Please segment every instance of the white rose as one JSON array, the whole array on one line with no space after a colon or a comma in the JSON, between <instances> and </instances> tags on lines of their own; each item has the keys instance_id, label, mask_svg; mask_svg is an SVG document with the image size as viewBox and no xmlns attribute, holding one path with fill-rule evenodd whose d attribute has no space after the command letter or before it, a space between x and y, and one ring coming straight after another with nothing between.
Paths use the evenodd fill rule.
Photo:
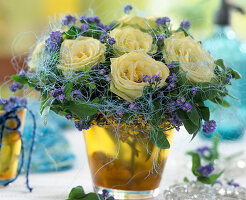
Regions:
<instances>
[{"instance_id":1,"label":"white rose","mask_svg":"<svg viewBox=\"0 0 246 200\"><path fill-rule=\"evenodd\" d=\"M128 26L127 27L117 28L116 28L110 32L110 36L114 38L116 42L113 46L116 53L122 54L133 51L138 51L140 50L146 52L151 52L152 50L153 54L155 50L152 48L152 44L153 40L152 36L147 33L143 32L138 29Z\"/></svg>"},{"instance_id":2,"label":"white rose","mask_svg":"<svg viewBox=\"0 0 246 200\"><path fill-rule=\"evenodd\" d=\"M178 61L180 64L180 68L181 72L187 72L187 79L193 82L210 82L214 75L214 66L215 68L214 60L211 56L207 51L203 50L201 45L195 41L189 36L185 37L184 32L177 32L170 37L164 40L164 49L163 54L164 58L167 63L171 63L173 61Z\"/></svg>"},{"instance_id":3,"label":"white rose","mask_svg":"<svg viewBox=\"0 0 246 200\"><path fill-rule=\"evenodd\" d=\"M86 66L90 68L92 66L104 61L105 59L105 49L106 49L105 45L100 42L99 40L91 38L92 37L85 37L81 36L74 40L67 40L63 41L63 42L60 49L60 61L57 67L62 70L66 73L68 73L72 71L83 71L85 67Z\"/></svg>"},{"instance_id":4,"label":"white rose","mask_svg":"<svg viewBox=\"0 0 246 200\"><path fill-rule=\"evenodd\" d=\"M150 83L143 81L143 75L147 75L151 77L154 75L158 75L162 78L159 87L166 85L166 80L169 75L169 70L166 65L162 62L157 61L145 53L143 52L134 52L134 51L123 55L117 58L111 58L111 76L110 91L130 102L132 102L136 99L142 96L143 88Z\"/></svg>"}]
</instances>

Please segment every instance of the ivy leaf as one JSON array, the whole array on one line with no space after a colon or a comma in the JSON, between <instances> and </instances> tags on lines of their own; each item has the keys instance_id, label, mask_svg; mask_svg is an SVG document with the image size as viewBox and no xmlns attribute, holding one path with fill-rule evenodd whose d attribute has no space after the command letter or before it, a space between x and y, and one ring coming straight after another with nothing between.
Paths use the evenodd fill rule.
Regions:
<instances>
[{"instance_id":1,"label":"ivy leaf","mask_svg":"<svg viewBox=\"0 0 246 200\"><path fill-rule=\"evenodd\" d=\"M189 134L190 134L197 135L195 134L199 131L200 127L200 123L199 121L199 125L194 124L190 119L187 114L188 113L180 109L176 111L178 112L177 113L179 117L182 121L186 130L187 130ZM194 136L193 137L194 139Z\"/></svg>"},{"instance_id":2,"label":"ivy leaf","mask_svg":"<svg viewBox=\"0 0 246 200\"><path fill-rule=\"evenodd\" d=\"M203 120L208 121L209 121L210 117L210 112L208 107L204 106L200 106L199 109Z\"/></svg>"},{"instance_id":3,"label":"ivy leaf","mask_svg":"<svg viewBox=\"0 0 246 200\"><path fill-rule=\"evenodd\" d=\"M167 139L163 131L159 130L156 130L152 128L149 133L150 140L160 149L169 149L170 147L169 141Z\"/></svg>"},{"instance_id":4,"label":"ivy leaf","mask_svg":"<svg viewBox=\"0 0 246 200\"><path fill-rule=\"evenodd\" d=\"M64 90L67 101L68 99L69 101L70 97L73 87L73 84L74 83L71 82L67 83Z\"/></svg>"},{"instance_id":5,"label":"ivy leaf","mask_svg":"<svg viewBox=\"0 0 246 200\"><path fill-rule=\"evenodd\" d=\"M69 30L65 32L64 31L62 35L63 39L76 39L81 32L81 29L79 27L75 26L71 26Z\"/></svg>"},{"instance_id":6,"label":"ivy leaf","mask_svg":"<svg viewBox=\"0 0 246 200\"><path fill-rule=\"evenodd\" d=\"M95 115L96 113L97 115L97 108L92 106L85 103L78 103L72 102L71 104L67 106L67 109L71 111L70 112L77 116L78 118L82 118Z\"/></svg>"},{"instance_id":7,"label":"ivy leaf","mask_svg":"<svg viewBox=\"0 0 246 200\"><path fill-rule=\"evenodd\" d=\"M26 77L21 76L17 75L12 75L11 78L16 82L23 84L27 84L28 82L28 78Z\"/></svg>"},{"instance_id":8,"label":"ivy leaf","mask_svg":"<svg viewBox=\"0 0 246 200\"><path fill-rule=\"evenodd\" d=\"M69 192L69 196L68 200L77 199L81 198L85 196L85 193L82 187L83 186L78 186L74 188L72 188L72 189L70 193Z\"/></svg>"},{"instance_id":9,"label":"ivy leaf","mask_svg":"<svg viewBox=\"0 0 246 200\"><path fill-rule=\"evenodd\" d=\"M187 112L187 114L192 123L196 125L198 127L200 123L200 116L195 105L193 104L192 103L192 108L191 112Z\"/></svg>"}]
</instances>

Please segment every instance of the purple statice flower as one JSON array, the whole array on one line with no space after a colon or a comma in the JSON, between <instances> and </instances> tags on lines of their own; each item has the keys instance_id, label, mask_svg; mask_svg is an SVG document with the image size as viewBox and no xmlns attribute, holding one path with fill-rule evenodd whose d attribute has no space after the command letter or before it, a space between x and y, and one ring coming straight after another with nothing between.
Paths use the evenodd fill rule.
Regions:
<instances>
[{"instance_id":1,"label":"purple statice flower","mask_svg":"<svg viewBox=\"0 0 246 200\"><path fill-rule=\"evenodd\" d=\"M209 164L204 166L200 166L197 168L197 172L206 177L208 177L214 170L214 166L211 164Z\"/></svg>"},{"instance_id":2,"label":"purple statice flower","mask_svg":"<svg viewBox=\"0 0 246 200\"><path fill-rule=\"evenodd\" d=\"M59 31L54 31L56 32L52 32L50 35L50 36L46 41L46 48L51 51L57 51L60 47L60 43L62 39L62 33Z\"/></svg>"},{"instance_id":3,"label":"purple statice flower","mask_svg":"<svg viewBox=\"0 0 246 200\"><path fill-rule=\"evenodd\" d=\"M199 88L198 87L194 87L192 88L191 89L191 94L194 95L198 92L196 91L199 91Z\"/></svg>"},{"instance_id":4,"label":"purple statice flower","mask_svg":"<svg viewBox=\"0 0 246 200\"><path fill-rule=\"evenodd\" d=\"M57 88L59 89L55 89L51 91L51 97L54 98L55 98L61 94L64 94L64 89L62 88Z\"/></svg>"},{"instance_id":5,"label":"purple statice flower","mask_svg":"<svg viewBox=\"0 0 246 200\"><path fill-rule=\"evenodd\" d=\"M144 83L145 82L150 82L151 81L151 77L148 75L143 75L142 79Z\"/></svg>"},{"instance_id":6,"label":"purple statice flower","mask_svg":"<svg viewBox=\"0 0 246 200\"><path fill-rule=\"evenodd\" d=\"M182 121L178 116L176 112L172 112L171 114L171 118L168 119L171 121L171 122L175 127L177 131L179 131L181 126L183 125L183 122Z\"/></svg>"},{"instance_id":7,"label":"purple statice flower","mask_svg":"<svg viewBox=\"0 0 246 200\"><path fill-rule=\"evenodd\" d=\"M102 70L99 70L98 74L101 75L105 75L106 71L104 69L100 69Z\"/></svg>"},{"instance_id":8,"label":"purple statice flower","mask_svg":"<svg viewBox=\"0 0 246 200\"><path fill-rule=\"evenodd\" d=\"M93 66L92 69L93 71L94 69L94 71L99 69L100 68L100 64L97 64Z\"/></svg>"},{"instance_id":9,"label":"purple statice flower","mask_svg":"<svg viewBox=\"0 0 246 200\"><path fill-rule=\"evenodd\" d=\"M236 187L240 187L240 185L239 184L232 181L228 181L227 184L230 186Z\"/></svg>"},{"instance_id":10,"label":"purple statice flower","mask_svg":"<svg viewBox=\"0 0 246 200\"><path fill-rule=\"evenodd\" d=\"M213 120L209 120L211 121L205 121L203 127L203 131L205 134L209 134L215 131L216 127L216 122Z\"/></svg>"},{"instance_id":11,"label":"purple statice flower","mask_svg":"<svg viewBox=\"0 0 246 200\"><path fill-rule=\"evenodd\" d=\"M191 104L187 102L184 104L183 103L182 109L187 112L191 112L192 108Z\"/></svg>"},{"instance_id":12,"label":"purple statice flower","mask_svg":"<svg viewBox=\"0 0 246 200\"><path fill-rule=\"evenodd\" d=\"M203 157L208 155L209 152L210 154L210 148L207 146L202 146L204 147L200 147L196 149L196 152L200 154L202 157L203 155Z\"/></svg>"},{"instance_id":13,"label":"purple statice flower","mask_svg":"<svg viewBox=\"0 0 246 200\"><path fill-rule=\"evenodd\" d=\"M83 15L79 17L79 21L82 23L85 23L87 18L87 17Z\"/></svg>"},{"instance_id":14,"label":"purple statice flower","mask_svg":"<svg viewBox=\"0 0 246 200\"><path fill-rule=\"evenodd\" d=\"M75 122L75 127L80 131L84 130L88 130L91 126L91 124L88 124L86 120L80 119L82 120L76 121Z\"/></svg>"},{"instance_id":15,"label":"purple statice flower","mask_svg":"<svg viewBox=\"0 0 246 200\"><path fill-rule=\"evenodd\" d=\"M156 36L159 41L163 41L164 40L164 36L159 34L156 35Z\"/></svg>"},{"instance_id":16,"label":"purple statice flower","mask_svg":"<svg viewBox=\"0 0 246 200\"><path fill-rule=\"evenodd\" d=\"M125 111L121 108L120 108L116 110L116 114L120 116L124 115Z\"/></svg>"},{"instance_id":17,"label":"purple statice flower","mask_svg":"<svg viewBox=\"0 0 246 200\"><path fill-rule=\"evenodd\" d=\"M174 64L168 64L167 66L169 69L178 67Z\"/></svg>"},{"instance_id":18,"label":"purple statice flower","mask_svg":"<svg viewBox=\"0 0 246 200\"><path fill-rule=\"evenodd\" d=\"M129 14L130 12L133 8L133 6L129 4L125 6L124 9L124 13Z\"/></svg>"},{"instance_id":19,"label":"purple statice flower","mask_svg":"<svg viewBox=\"0 0 246 200\"><path fill-rule=\"evenodd\" d=\"M159 17L161 18L157 18L155 22L157 25L167 25L167 23L169 23L171 21L169 17Z\"/></svg>"},{"instance_id":20,"label":"purple statice flower","mask_svg":"<svg viewBox=\"0 0 246 200\"><path fill-rule=\"evenodd\" d=\"M173 82L177 81L177 77L175 73L171 73L173 74L169 75L167 79L171 82Z\"/></svg>"},{"instance_id":21,"label":"purple statice flower","mask_svg":"<svg viewBox=\"0 0 246 200\"><path fill-rule=\"evenodd\" d=\"M186 101L184 97L178 97L176 101L176 102L178 106L182 106L185 102Z\"/></svg>"},{"instance_id":22,"label":"purple statice flower","mask_svg":"<svg viewBox=\"0 0 246 200\"><path fill-rule=\"evenodd\" d=\"M161 81L162 77L158 74L159 75L154 74L151 78L152 82L157 82Z\"/></svg>"},{"instance_id":23,"label":"purple statice flower","mask_svg":"<svg viewBox=\"0 0 246 200\"><path fill-rule=\"evenodd\" d=\"M189 21L187 21L183 20L182 22L181 20L180 26L181 28L186 29L187 29L191 26L191 22Z\"/></svg>"},{"instance_id":24,"label":"purple statice flower","mask_svg":"<svg viewBox=\"0 0 246 200\"><path fill-rule=\"evenodd\" d=\"M137 104L133 103L131 103L130 105L129 103L129 108L132 110L137 110L138 108Z\"/></svg>"},{"instance_id":25,"label":"purple statice flower","mask_svg":"<svg viewBox=\"0 0 246 200\"><path fill-rule=\"evenodd\" d=\"M74 17L70 14L68 16L67 14L63 20L62 18L62 25L69 25L73 23L73 25L76 21L76 18Z\"/></svg>"},{"instance_id":26,"label":"purple statice flower","mask_svg":"<svg viewBox=\"0 0 246 200\"><path fill-rule=\"evenodd\" d=\"M102 24L101 22L97 24L97 27L102 30L107 32L108 31L112 28L111 27L103 24L103 22Z\"/></svg>"},{"instance_id":27,"label":"purple statice flower","mask_svg":"<svg viewBox=\"0 0 246 200\"><path fill-rule=\"evenodd\" d=\"M72 115L65 115L66 119L71 120L72 119Z\"/></svg>"},{"instance_id":28,"label":"purple statice flower","mask_svg":"<svg viewBox=\"0 0 246 200\"><path fill-rule=\"evenodd\" d=\"M92 17L88 17L87 20L88 23L93 23L97 24L101 22L100 18L97 16L90 16Z\"/></svg>"},{"instance_id":29,"label":"purple statice flower","mask_svg":"<svg viewBox=\"0 0 246 200\"><path fill-rule=\"evenodd\" d=\"M82 97L82 93L78 90L73 90L75 91L72 91L70 95L72 99L78 99Z\"/></svg>"},{"instance_id":30,"label":"purple statice flower","mask_svg":"<svg viewBox=\"0 0 246 200\"><path fill-rule=\"evenodd\" d=\"M225 80L225 82L230 82L230 81L232 77L230 74L227 74Z\"/></svg>"},{"instance_id":31,"label":"purple statice flower","mask_svg":"<svg viewBox=\"0 0 246 200\"><path fill-rule=\"evenodd\" d=\"M116 42L114 38L109 38L108 41L109 44L112 45L116 43L114 42Z\"/></svg>"},{"instance_id":32,"label":"purple statice flower","mask_svg":"<svg viewBox=\"0 0 246 200\"><path fill-rule=\"evenodd\" d=\"M88 30L89 30L90 26L87 24L82 24L81 27L81 31L84 32Z\"/></svg>"},{"instance_id":33,"label":"purple statice flower","mask_svg":"<svg viewBox=\"0 0 246 200\"><path fill-rule=\"evenodd\" d=\"M175 82L171 82L167 87L167 88L165 89L170 90L175 87L176 87L176 83Z\"/></svg>"},{"instance_id":34,"label":"purple statice flower","mask_svg":"<svg viewBox=\"0 0 246 200\"><path fill-rule=\"evenodd\" d=\"M61 101L62 104L65 100L66 99L65 94L61 94L59 95L58 95L57 99Z\"/></svg>"},{"instance_id":35,"label":"purple statice flower","mask_svg":"<svg viewBox=\"0 0 246 200\"><path fill-rule=\"evenodd\" d=\"M110 38L109 34L101 34L100 38L101 42L105 42L108 38Z\"/></svg>"},{"instance_id":36,"label":"purple statice flower","mask_svg":"<svg viewBox=\"0 0 246 200\"><path fill-rule=\"evenodd\" d=\"M14 93L15 92L20 88L21 84L17 82L15 82L9 87L10 91Z\"/></svg>"}]
</instances>

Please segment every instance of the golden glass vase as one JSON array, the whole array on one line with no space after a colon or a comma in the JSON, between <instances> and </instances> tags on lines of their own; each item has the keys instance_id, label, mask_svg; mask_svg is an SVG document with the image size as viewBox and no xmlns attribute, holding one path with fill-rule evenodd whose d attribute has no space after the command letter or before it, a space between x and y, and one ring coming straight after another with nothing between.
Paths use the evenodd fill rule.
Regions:
<instances>
[{"instance_id":1,"label":"golden glass vase","mask_svg":"<svg viewBox=\"0 0 246 200\"><path fill-rule=\"evenodd\" d=\"M89 130L84 131L84 135L87 149L88 159L91 173L96 192L101 193L103 189L107 189L115 199L142 199L151 198L157 196L159 192L159 185L161 180L164 167L169 153L169 149L159 149L150 142L147 131L137 131L136 128L123 125L120 127L116 127L108 125L103 126L93 125ZM162 133L165 134L170 144L173 137L174 129Z\"/></svg>"},{"instance_id":2,"label":"golden glass vase","mask_svg":"<svg viewBox=\"0 0 246 200\"><path fill-rule=\"evenodd\" d=\"M21 149L21 141L20 136L17 130L10 131L6 130L5 129L3 133L2 146L0 150L0 186L5 184L10 181L15 177L17 173L18 163L18 159ZM17 111L18 115L18 117L21 121L21 127L20 125L19 131L23 131L24 120L25 120L26 109L21 109L23 110ZM15 128L17 124L16 120L12 119L8 119L10 120L7 120L5 125L9 128ZM5 112L6 111L0 110L0 115L4 114Z\"/></svg>"}]
</instances>

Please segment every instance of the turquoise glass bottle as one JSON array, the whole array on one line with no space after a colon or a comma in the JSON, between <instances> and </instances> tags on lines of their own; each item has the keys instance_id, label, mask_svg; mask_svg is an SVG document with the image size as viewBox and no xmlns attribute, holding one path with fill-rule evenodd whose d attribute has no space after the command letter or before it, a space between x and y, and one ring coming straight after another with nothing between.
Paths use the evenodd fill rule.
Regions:
<instances>
[{"instance_id":1,"label":"turquoise glass bottle","mask_svg":"<svg viewBox=\"0 0 246 200\"><path fill-rule=\"evenodd\" d=\"M210 118L217 121L217 128L215 133L219 133L222 139L229 140L235 140L241 138L246 129L246 78L246 48L241 41L237 38L235 33L230 25L230 10L235 9L243 13L243 10L240 8L232 5L223 0L221 4L221 8L217 13L215 21L216 27L213 35L206 40L203 44L204 48L210 52L213 57L218 58L223 58L227 65L232 67L241 73L242 77L239 81L232 82L233 88L228 87L230 94L240 99L238 101L229 97L225 100L230 101L231 107L224 109L219 109L217 105L211 105L212 103L209 102L210 106L212 106L212 114ZM212 137L212 135L208 135L202 134L206 137Z\"/></svg>"}]
</instances>

